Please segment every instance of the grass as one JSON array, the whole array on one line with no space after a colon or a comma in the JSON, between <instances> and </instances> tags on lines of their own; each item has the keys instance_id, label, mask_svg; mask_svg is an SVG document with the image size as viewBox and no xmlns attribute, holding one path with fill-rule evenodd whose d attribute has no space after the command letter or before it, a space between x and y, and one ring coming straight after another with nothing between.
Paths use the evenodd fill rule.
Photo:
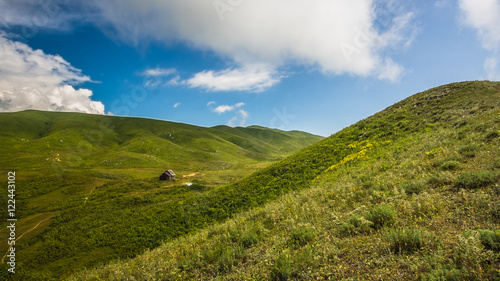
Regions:
<instances>
[{"instance_id":1,"label":"grass","mask_svg":"<svg viewBox=\"0 0 500 281\"><path fill-rule=\"evenodd\" d=\"M215 203L222 194L213 190L242 178L322 138L299 131L288 132L260 127L232 128L225 126L206 128L177 123L153 120L68 113L25 111L14 113L1 113L0 153L4 156L0 159L1 169L15 170L20 188L16 190L18 226L20 232L33 227L40 221L35 218L52 217L22 237L17 253L24 269L19 278L29 279L42 274L49 279L59 279L75 270L118 258L129 258L160 245L161 242L196 230L214 220L231 215L234 210L218 213L219 206L205 208L204 203L211 200ZM178 175L176 182L158 182L158 176L167 168L173 168ZM8 235L4 219L0 237ZM245 246L254 243L254 236L245 238ZM8 245L1 244L0 251L5 252ZM4 193L0 198L6 205L7 197Z\"/></svg>"},{"instance_id":2,"label":"grass","mask_svg":"<svg viewBox=\"0 0 500 281\"><path fill-rule=\"evenodd\" d=\"M165 214L177 210L176 214L158 223L162 231L171 231L180 225L193 227L191 232L181 234L134 258L111 261L104 265L82 270L67 278L71 280L292 280L416 280L493 280L500 277L500 261L497 253L483 245L479 229L497 230L500 226L497 216L499 198L495 181L477 188L457 188L456 183L465 172L489 171L498 172L494 163L500 159L499 138L484 141L490 129L497 130L500 123L500 85L492 82L464 82L439 87L415 95L277 163L271 165L242 180L201 193L194 193L177 209L166 209ZM150 200L164 209L163 201L169 198L131 198L119 196L117 202L139 204L138 214L147 209L142 200ZM123 190L123 194L148 189L147 185L139 189L123 181L123 187L110 185L109 190ZM447 161L459 161L458 169L442 169L441 164ZM408 182L422 186L417 192L408 192L403 188ZM470 157L460 148L473 145L474 157ZM137 222L121 233L141 231ZM162 213L158 208L149 215L153 218ZM141 234L156 233L145 228ZM64 217L59 217L58 222L65 224ZM103 187L100 197L108 194ZM125 217L134 218L133 212Z\"/></svg>"},{"instance_id":3,"label":"grass","mask_svg":"<svg viewBox=\"0 0 500 281\"><path fill-rule=\"evenodd\" d=\"M391 206L387 205L379 205L369 210L369 211L366 217L368 221L372 222L371 226L376 229L379 229L385 226L389 226L394 224L396 217L394 209Z\"/></svg>"},{"instance_id":4,"label":"grass","mask_svg":"<svg viewBox=\"0 0 500 281\"><path fill-rule=\"evenodd\" d=\"M482 188L480 187L485 187L496 182L499 176L494 172L485 170L486 171L467 171L461 174L456 180L455 185L460 188L475 189Z\"/></svg>"},{"instance_id":5,"label":"grass","mask_svg":"<svg viewBox=\"0 0 500 281\"><path fill-rule=\"evenodd\" d=\"M385 238L389 244L391 251L397 254L412 253L422 248L424 244L425 232L417 229L393 229L387 233Z\"/></svg>"},{"instance_id":6,"label":"grass","mask_svg":"<svg viewBox=\"0 0 500 281\"><path fill-rule=\"evenodd\" d=\"M257 205L226 220L164 244L154 250L127 261L113 262L105 266L79 273L69 280L90 280L104 276L124 276L141 280L180 280L199 279L236 280L458 280L493 280L500 277L499 257L482 243L479 229L499 229L499 195L494 181L477 188L457 188L457 183L463 181L463 174L485 171L497 172L496 164L500 156L498 137L487 141L488 128L498 128L500 121L498 106L500 87L498 83L480 82L469 82L443 86L418 94L352 126L317 144L236 184L242 195L250 191L245 186L260 187L260 193L273 199ZM222 274L216 266L217 262L207 263L201 260L178 271L176 253L185 252L188 257L196 257L206 249L222 243L241 246L241 236L226 235L232 231L241 235L250 230L258 234L249 247L243 246L242 259ZM155 266L145 275L140 269L143 264L150 264L153 259ZM463 118L462 109L469 114Z\"/></svg>"}]
</instances>

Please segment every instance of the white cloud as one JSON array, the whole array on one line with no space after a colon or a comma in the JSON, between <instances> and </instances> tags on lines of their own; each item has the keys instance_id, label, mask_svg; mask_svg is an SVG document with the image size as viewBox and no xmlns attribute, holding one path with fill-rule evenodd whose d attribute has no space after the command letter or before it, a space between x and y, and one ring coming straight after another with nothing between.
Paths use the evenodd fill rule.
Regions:
<instances>
[{"instance_id":1,"label":"white cloud","mask_svg":"<svg viewBox=\"0 0 500 281\"><path fill-rule=\"evenodd\" d=\"M90 21L98 19L96 11L81 1L66 0L62 1L42 1L20 0L2 0L0 3L0 26L10 27L17 26L22 26L20 35L26 38L30 38L36 35L41 29L54 29L67 31L73 29L76 24L84 25L90 23ZM81 12L86 10L86 14Z\"/></svg>"},{"instance_id":2,"label":"white cloud","mask_svg":"<svg viewBox=\"0 0 500 281\"><path fill-rule=\"evenodd\" d=\"M478 33L483 48L492 52L492 56L486 59L484 63L484 69L486 73L486 78L490 80L500 80L499 57L500 59L500 0L459 0L459 6L462 11L464 23L476 29Z\"/></svg>"},{"instance_id":3,"label":"white cloud","mask_svg":"<svg viewBox=\"0 0 500 281\"><path fill-rule=\"evenodd\" d=\"M170 43L180 42L197 49L208 50L228 59L240 68L231 68L221 71L209 70L199 73L187 81L190 86L204 88L211 91L226 91L230 90L261 91L276 84L280 80L271 72L284 64L295 64L315 67L324 73L333 74L349 74L365 76L370 75L379 76L378 69L385 66L387 60L383 50L401 44L401 39L409 29L385 27L383 31L378 31L375 25L377 17L374 11L378 1L368 0L335 1L327 0L308 1L304 0L283 0L221 1L231 7L223 12L221 21L221 10L217 10L214 5L217 1L173 0L169 1L153 0L111 0L109 1L90 1L101 13L100 18L107 20L112 29L104 28L109 35L114 34L120 39L137 45L144 42L154 41ZM271 66L266 70L248 72L244 67L253 63L261 63ZM345 46L355 47L355 52L346 57ZM401 24L390 19L389 25ZM403 15L391 14L391 17L405 16ZM251 84L252 79L258 79Z\"/></svg>"},{"instance_id":4,"label":"white cloud","mask_svg":"<svg viewBox=\"0 0 500 281\"><path fill-rule=\"evenodd\" d=\"M491 58L487 58L484 64L484 68L487 75L487 79L490 80L496 81L500 81L500 70L499 59L496 57L489 57Z\"/></svg>"},{"instance_id":5,"label":"white cloud","mask_svg":"<svg viewBox=\"0 0 500 281\"><path fill-rule=\"evenodd\" d=\"M246 104L242 102L237 103L233 105L220 105L214 108L212 107L216 105L216 101L211 101L207 103L207 106L211 108L211 111L218 114L222 114L230 112L232 112L237 109L240 108L240 109L236 111L236 115L229 120L228 121L227 125L233 127L239 124L239 126L245 126L247 120L249 116L249 113L243 109L241 108Z\"/></svg>"},{"instance_id":6,"label":"white cloud","mask_svg":"<svg viewBox=\"0 0 500 281\"><path fill-rule=\"evenodd\" d=\"M60 56L46 54L41 50L34 50L26 44L9 40L0 34L0 110L5 111L17 111L27 109L32 109L54 111L71 111L104 114L104 105L100 102L90 100L92 93L89 89L75 89L72 85L91 81L90 77L82 74L80 70L72 66Z\"/></svg>"},{"instance_id":7,"label":"white cloud","mask_svg":"<svg viewBox=\"0 0 500 281\"><path fill-rule=\"evenodd\" d=\"M180 103L175 103L173 106L173 108L176 108L180 106L182 104Z\"/></svg>"},{"instance_id":8,"label":"white cloud","mask_svg":"<svg viewBox=\"0 0 500 281\"><path fill-rule=\"evenodd\" d=\"M240 69L228 69L215 72L211 70L198 73L191 78L182 83L186 84L190 87L195 88L201 88L210 91L241 91L260 92L274 85L279 82L281 77L273 70L268 67L256 66L248 67Z\"/></svg>"},{"instance_id":9,"label":"white cloud","mask_svg":"<svg viewBox=\"0 0 500 281\"><path fill-rule=\"evenodd\" d=\"M104 106L101 102L91 101L92 92L87 89L74 89L70 84L53 88L46 87L34 88L18 88L14 90L0 90L0 111L7 112L20 111L28 109L32 109L48 111L80 112L96 114L104 114Z\"/></svg>"},{"instance_id":10,"label":"white cloud","mask_svg":"<svg viewBox=\"0 0 500 281\"><path fill-rule=\"evenodd\" d=\"M243 119L246 120L248 117L249 115L247 111L246 113L246 111L242 109L243 110L239 110L239 112Z\"/></svg>"},{"instance_id":11,"label":"white cloud","mask_svg":"<svg viewBox=\"0 0 500 281\"><path fill-rule=\"evenodd\" d=\"M249 116L248 112L244 111L246 110L240 109L242 110L239 110L237 115L232 118L228 121L227 125L233 127L237 124L242 127L246 125L246 121ZM239 124L238 122L239 120Z\"/></svg>"},{"instance_id":12,"label":"white cloud","mask_svg":"<svg viewBox=\"0 0 500 281\"><path fill-rule=\"evenodd\" d=\"M384 79L388 80L392 82L398 82L402 75L404 71L404 68L390 59L391 58L387 58L382 67L380 68L378 78L380 79Z\"/></svg>"},{"instance_id":13,"label":"white cloud","mask_svg":"<svg viewBox=\"0 0 500 281\"><path fill-rule=\"evenodd\" d=\"M485 49L492 50L498 50L500 46L500 0L459 0L459 6L463 13L464 19L463 17L464 22L477 30L483 46Z\"/></svg>"},{"instance_id":14,"label":"white cloud","mask_svg":"<svg viewBox=\"0 0 500 281\"><path fill-rule=\"evenodd\" d=\"M270 1L262 0L240 1L153 0L63 1L48 1L36 2L24 0L10 1L0 3L0 18L5 17L8 24L30 26L34 14L42 12L49 16L44 25L58 27L72 25L76 20L91 21L109 36L134 45L147 44L153 41L169 45L180 43L197 50L208 51L226 59L231 67L224 70L208 70L198 73L188 80L172 79L164 85L186 85L211 91L262 91L280 82L281 77L277 70L286 65L299 65L314 68L326 74L347 74L365 76L386 77L379 73L378 69L389 67L384 63L392 60L384 54L387 49L411 43L414 36L411 13L404 12L403 1L386 0L382 1L370 0L335 1L327 0L276 0ZM151 74L166 75L171 69L159 69L166 72L152 70ZM254 64L266 65L266 68L255 69ZM46 2L54 3L54 7L47 7Z\"/></svg>"},{"instance_id":15,"label":"white cloud","mask_svg":"<svg viewBox=\"0 0 500 281\"><path fill-rule=\"evenodd\" d=\"M178 71L174 68L153 68L151 69L147 69L142 72L141 75L146 76L167 76L175 73Z\"/></svg>"},{"instance_id":16,"label":"white cloud","mask_svg":"<svg viewBox=\"0 0 500 281\"><path fill-rule=\"evenodd\" d=\"M221 106L217 106L214 110L213 108L213 111L219 114L221 114L232 111L234 110L234 106L226 105L219 105Z\"/></svg>"}]
</instances>

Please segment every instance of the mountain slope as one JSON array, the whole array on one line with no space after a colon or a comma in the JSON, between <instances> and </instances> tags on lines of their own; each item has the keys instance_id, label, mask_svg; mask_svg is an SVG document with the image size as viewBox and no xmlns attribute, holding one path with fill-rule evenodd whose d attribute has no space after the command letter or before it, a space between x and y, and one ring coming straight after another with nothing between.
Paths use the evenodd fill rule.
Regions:
<instances>
[{"instance_id":1,"label":"mountain slope","mask_svg":"<svg viewBox=\"0 0 500 281\"><path fill-rule=\"evenodd\" d=\"M161 169L167 166L182 170L189 166L189 170L218 170L226 162L251 162L281 158L321 139L320 137L300 132L287 132L262 128L231 128L224 126L205 128L185 124L146 119L65 113L27 111L15 113L0 113L0 139L3 144L0 148L0 152L5 156L0 159L2 167L16 168L29 167L33 169L42 169L55 159L61 164L53 165L61 169L82 168L91 168L98 169L139 167ZM287 149L283 150L283 143L287 144Z\"/></svg>"},{"instance_id":2,"label":"mountain slope","mask_svg":"<svg viewBox=\"0 0 500 281\"><path fill-rule=\"evenodd\" d=\"M73 280L118 279L149 280L181 280L204 279L233 280L328 280L351 279L382 280L493 280L500 277L500 172L500 83L483 81L456 83L442 86L414 95L311 146L242 180L192 198L189 205L198 206L189 212L189 223L203 228L204 222L229 219L223 223L212 225L195 234L181 237L128 261L117 262L75 275ZM240 210L250 210L230 218L231 214Z\"/></svg>"},{"instance_id":3,"label":"mountain slope","mask_svg":"<svg viewBox=\"0 0 500 281\"><path fill-rule=\"evenodd\" d=\"M21 280L59 279L63 274L112 259L132 257L147 249L157 247L161 242L195 230L190 225L186 225L184 211L184 201L236 180L289 155L321 139L321 137L301 132L287 132L259 127L241 128L231 128L224 126L209 128L155 120L69 113L26 111L0 114L0 169L4 175L9 171L16 171L16 180L19 186L16 190L17 237L23 237L16 245L19 273L15 276ZM160 182L157 177L169 167L177 173L177 182ZM9 235L6 225L7 213L3 213L0 234L0 238L3 242ZM7 206L8 193L4 192L0 197L3 206ZM0 248L2 255L7 251L8 243L1 243Z\"/></svg>"}]
</instances>

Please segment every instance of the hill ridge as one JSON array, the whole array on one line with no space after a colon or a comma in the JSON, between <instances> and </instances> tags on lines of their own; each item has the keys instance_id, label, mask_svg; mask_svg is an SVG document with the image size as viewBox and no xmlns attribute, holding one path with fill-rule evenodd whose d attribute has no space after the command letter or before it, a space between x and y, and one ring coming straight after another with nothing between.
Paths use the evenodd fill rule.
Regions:
<instances>
[{"instance_id":1,"label":"hill ridge","mask_svg":"<svg viewBox=\"0 0 500 281\"><path fill-rule=\"evenodd\" d=\"M143 280L185 280L194 279L243 280L256 279L279 280L328 280L349 279L388 280L450 280L471 279L488 280L500 278L499 246L500 224L500 148L500 82L474 81L443 85L414 95L276 163L264 168L237 182L212 190L201 197L194 197L189 205L200 206L194 209L187 208L189 223L200 229L196 234L182 236L136 258L79 273L69 280L90 280L94 278L137 278ZM142 266L149 266L148 272L141 271Z\"/></svg>"}]
</instances>

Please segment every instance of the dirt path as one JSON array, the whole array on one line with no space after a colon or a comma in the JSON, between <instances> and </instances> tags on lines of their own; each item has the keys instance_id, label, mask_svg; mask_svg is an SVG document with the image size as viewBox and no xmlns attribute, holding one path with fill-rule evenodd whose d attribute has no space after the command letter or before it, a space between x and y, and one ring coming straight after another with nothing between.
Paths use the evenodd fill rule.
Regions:
<instances>
[{"instance_id":1,"label":"dirt path","mask_svg":"<svg viewBox=\"0 0 500 281\"><path fill-rule=\"evenodd\" d=\"M89 193L85 199L84 204L86 204L89 197L92 193L98 186L95 186ZM98 185L101 186L103 185Z\"/></svg>"},{"instance_id":2,"label":"dirt path","mask_svg":"<svg viewBox=\"0 0 500 281\"><path fill-rule=\"evenodd\" d=\"M30 232L37 228L41 223L47 220L52 218L52 216L47 218L39 222L32 228L26 231L18 237L17 238L15 241L16 242L23 237L23 236L29 232ZM4 262L6 257L10 250L12 246L13 245L10 245L7 251L0 262L2 265Z\"/></svg>"}]
</instances>

